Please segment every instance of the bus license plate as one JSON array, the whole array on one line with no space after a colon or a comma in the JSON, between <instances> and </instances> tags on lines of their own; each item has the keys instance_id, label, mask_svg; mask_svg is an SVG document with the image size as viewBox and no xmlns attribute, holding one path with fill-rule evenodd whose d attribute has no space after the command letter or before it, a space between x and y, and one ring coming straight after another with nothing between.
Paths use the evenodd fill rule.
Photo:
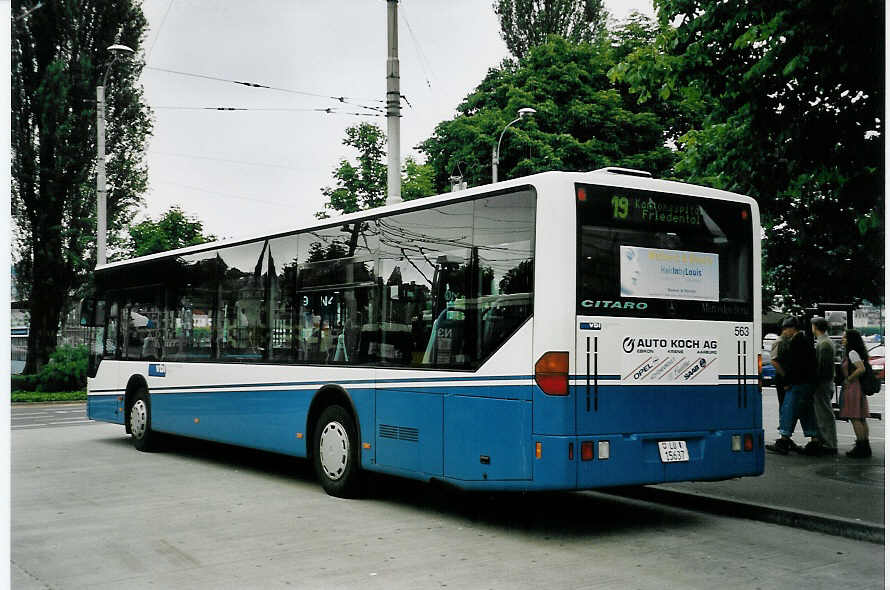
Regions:
<instances>
[{"instance_id":1,"label":"bus license plate","mask_svg":"<svg viewBox=\"0 0 890 590\"><path fill-rule=\"evenodd\" d=\"M661 460L663 463L678 462L689 462L689 454L685 441L659 441L658 445Z\"/></svg>"}]
</instances>

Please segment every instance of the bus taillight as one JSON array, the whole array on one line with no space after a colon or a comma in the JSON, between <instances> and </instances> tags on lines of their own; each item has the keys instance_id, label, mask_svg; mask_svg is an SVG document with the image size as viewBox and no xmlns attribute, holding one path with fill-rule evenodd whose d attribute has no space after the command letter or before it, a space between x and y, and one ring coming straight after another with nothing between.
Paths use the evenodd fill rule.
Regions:
<instances>
[{"instance_id":1,"label":"bus taillight","mask_svg":"<svg viewBox=\"0 0 890 590\"><path fill-rule=\"evenodd\" d=\"M535 365L535 380L537 384L545 394L557 396L564 396L568 394L568 379L569 355L567 351L550 351L541 356Z\"/></svg>"}]
</instances>

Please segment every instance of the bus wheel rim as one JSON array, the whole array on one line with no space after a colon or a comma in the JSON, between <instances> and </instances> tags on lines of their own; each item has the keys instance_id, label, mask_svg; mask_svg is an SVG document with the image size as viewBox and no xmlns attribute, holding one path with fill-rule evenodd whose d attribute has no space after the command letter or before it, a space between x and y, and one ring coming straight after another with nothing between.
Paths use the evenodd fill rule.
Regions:
<instances>
[{"instance_id":1,"label":"bus wheel rim","mask_svg":"<svg viewBox=\"0 0 890 590\"><path fill-rule=\"evenodd\" d=\"M327 424L321 432L319 448L320 462L324 473L332 480L339 480L344 474L347 468L350 448L349 438L345 428L340 422L332 421Z\"/></svg>"},{"instance_id":2,"label":"bus wheel rim","mask_svg":"<svg viewBox=\"0 0 890 590\"><path fill-rule=\"evenodd\" d=\"M144 401L140 399L135 402L131 409L130 419L131 433L135 438L140 439L144 437L147 424L147 407Z\"/></svg>"}]
</instances>

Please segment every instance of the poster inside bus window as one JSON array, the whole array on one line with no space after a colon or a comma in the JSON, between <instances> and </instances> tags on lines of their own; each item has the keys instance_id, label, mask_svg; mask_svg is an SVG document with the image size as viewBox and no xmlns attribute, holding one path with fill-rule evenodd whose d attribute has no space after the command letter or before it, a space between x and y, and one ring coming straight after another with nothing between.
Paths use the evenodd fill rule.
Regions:
<instances>
[{"instance_id":1,"label":"poster inside bus window","mask_svg":"<svg viewBox=\"0 0 890 590\"><path fill-rule=\"evenodd\" d=\"M621 245L620 250L620 296L627 297L707 301L719 301L719 255L711 253L671 250Z\"/></svg>"}]
</instances>

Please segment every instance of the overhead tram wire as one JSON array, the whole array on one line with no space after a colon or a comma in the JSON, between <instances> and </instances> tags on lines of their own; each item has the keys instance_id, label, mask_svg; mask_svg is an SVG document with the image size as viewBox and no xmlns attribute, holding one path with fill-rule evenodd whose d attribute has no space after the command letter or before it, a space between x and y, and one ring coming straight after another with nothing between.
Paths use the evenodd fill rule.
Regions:
<instances>
[{"instance_id":1,"label":"overhead tram wire","mask_svg":"<svg viewBox=\"0 0 890 590\"><path fill-rule=\"evenodd\" d=\"M386 116L382 113L372 113L341 111L334 107L322 108L276 108L254 107L230 107L226 106L208 107L186 106L157 106L152 108L155 110L194 110L216 111L237 112L241 111L270 112L314 112L328 114L368 117L381 117Z\"/></svg>"},{"instance_id":2,"label":"overhead tram wire","mask_svg":"<svg viewBox=\"0 0 890 590\"><path fill-rule=\"evenodd\" d=\"M229 193L224 193L207 189L200 187L193 186L162 180L151 180L150 184L154 183L170 185L176 187L194 191L222 197L247 201L253 203L259 203L271 206L283 208L292 209L293 205L278 202L268 201L242 195L237 195Z\"/></svg>"},{"instance_id":3,"label":"overhead tram wire","mask_svg":"<svg viewBox=\"0 0 890 590\"><path fill-rule=\"evenodd\" d=\"M172 7L174 0L170 0L159 27L146 56L146 65L150 60L151 54L156 43L160 35Z\"/></svg>"},{"instance_id":4,"label":"overhead tram wire","mask_svg":"<svg viewBox=\"0 0 890 590\"><path fill-rule=\"evenodd\" d=\"M385 101L374 99L360 99L343 96L334 96L298 90L270 86L253 82L234 80L201 74L198 74L151 66L146 66L145 69L183 76L209 80L239 85L254 88L270 90L303 96L333 100L343 104L347 104L358 108L385 113L385 109L381 107L365 105L355 101L361 100L365 102L369 102L385 104Z\"/></svg>"},{"instance_id":5,"label":"overhead tram wire","mask_svg":"<svg viewBox=\"0 0 890 590\"><path fill-rule=\"evenodd\" d=\"M419 62L427 85L430 90L432 90L431 83L427 71L429 64L417 38L415 35L411 26L407 19L404 4L401 4L400 15L408 30L413 42L419 58ZM403 99L411 106L406 97L402 94L401 98ZM430 72L431 73L431 68L429 68Z\"/></svg>"},{"instance_id":6,"label":"overhead tram wire","mask_svg":"<svg viewBox=\"0 0 890 590\"><path fill-rule=\"evenodd\" d=\"M210 156L160 151L162 150L150 150L147 152L151 155L202 160L249 166L263 167L295 171L308 170L312 168L301 168L282 164L278 164L258 162L251 162Z\"/></svg>"}]
</instances>

